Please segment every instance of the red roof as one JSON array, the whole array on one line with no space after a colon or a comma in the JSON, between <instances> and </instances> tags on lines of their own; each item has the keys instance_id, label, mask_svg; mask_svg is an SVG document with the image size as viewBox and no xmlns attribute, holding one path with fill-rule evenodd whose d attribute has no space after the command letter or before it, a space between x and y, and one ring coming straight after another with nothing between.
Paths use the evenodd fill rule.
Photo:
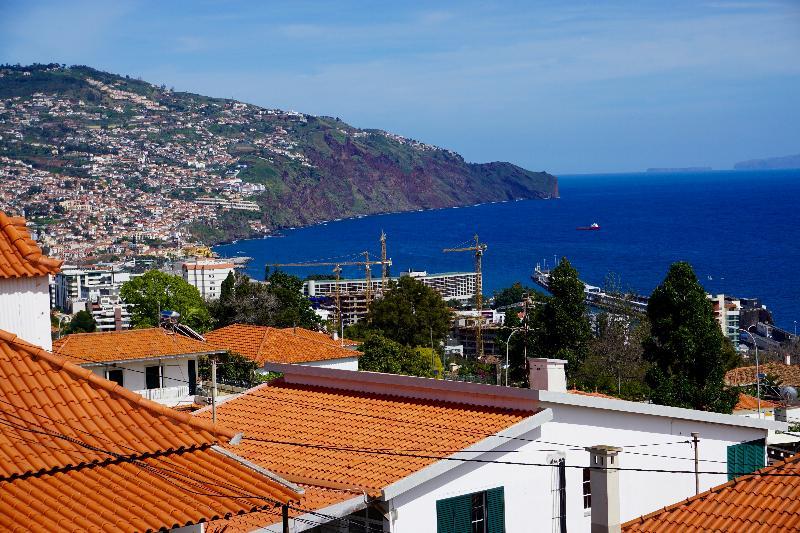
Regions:
<instances>
[{"instance_id":1,"label":"red roof","mask_svg":"<svg viewBox=\"0 0 800 533\"><path fill-rule=\"evenodd\" d=\"M757 533L769 533L779 531L800 531L800 454L749 475L742 476L683 501L630 521L622 525L622 530L629 532L662 532L723 531Z\"/></svg>"},{"instance_id":2,"label":"red roof","mask_svg":"<svg viewBox=\"0 0 800 533\"><path fill-rule=\"evenodd\" d=\"M35 241L32 240L24 219L20 217L11 217L0 211L0 279L44 276L59 272L62 261L46 257Z\"/></svg>"},{"instance_id":3,"label":"red roof","mask_svg":"<svg viewBox=\"0 0 800 533\"><path fill-rule=\"evenodd\" d=\"M342 342L349 346L352 341L335 340L325 334L302 328L278 328L240 324L233 324L204 334L206 341L217 348L237 353L262 365L269 362L280 363L298 363L358 357L361 353L342 346Z\"/></svg>"},{"instance_id":4,"label":"red roof","mask_svg":"<svg viewBox=\"0 0 800 533\"><path fill-rule=\"evenodd\" d=\"M231 444L233 432L149 401L127 389L0 330L0 523L3 529L17 526L28 531L83 530L157 531L272 508L279 502L296 501L300 496L289 487L262 474L237 457L225 452L218 445Z\"/></svg>"}]
</instances>

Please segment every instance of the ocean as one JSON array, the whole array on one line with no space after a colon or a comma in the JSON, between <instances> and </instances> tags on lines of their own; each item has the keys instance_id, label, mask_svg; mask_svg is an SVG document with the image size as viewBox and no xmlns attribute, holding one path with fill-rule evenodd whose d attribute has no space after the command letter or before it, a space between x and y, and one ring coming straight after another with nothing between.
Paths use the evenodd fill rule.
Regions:
<instances>
[{"instance_id":1,"label":"ocean","mask_svg":"<svg viewBox=\"0 0 800 533\"><path fill-rule=\"evenodd\" d=\"M214 247L221 256L248 256L254 258L247 268L248 275L262 280L266 263L361 260L360 252L369 251L371 258L380 258L379 236L382 230L387 234L388 255L393 261L392 274L410 269L437 272L473 270L472 253L442 253L442 248L466 245L475 233L489 246L483 259L485 295L518 281L532 286L530 276L537 263L550 268L558 257L566 256L587 283L602 286L609 272L619 277L623 286L648 295L663 278L671 262L682 260L690 262L707 292L759 298L771 310L776 324L791 331L800 319L800 170L613 174L559 176L560 199L519 201L435 210L377 215L282 231L280 236L245 241ZM331 267L286 268L298 276L330 273ZM363 269L344 268L344 277L363 276ZM601 231L576 231L595 222L601 226ZM372 271L379 276L379 266Z\"/></svg>"}]
</instances>

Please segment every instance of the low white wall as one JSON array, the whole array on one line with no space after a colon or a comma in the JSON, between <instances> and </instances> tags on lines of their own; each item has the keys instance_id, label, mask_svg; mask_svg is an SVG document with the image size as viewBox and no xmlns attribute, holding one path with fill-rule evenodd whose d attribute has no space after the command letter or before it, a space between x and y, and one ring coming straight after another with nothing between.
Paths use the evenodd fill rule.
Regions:
<instances>
[{"instance_id":1,"label":"low white wall","mask_svg":"<svg viewBox=\"0 0 800 533\"><path fill-rule=\"evenodd\" d=\"M567 531L589 531L591 515L583 510L582 468L569 468L588 465L589 454L582 448L601 444L624 446L691 440L690 431L700 431L700 458L721 462L701 462L700 471L718 471L722 474L701 474L701 491L727 481L727 445L764 437L767 430L763 430L580 407L553 405L554 420L521 437L538 441L511 440L501 448L505 453L482 454L476 458L502 461L546 464L555 453L563 453L566 459ZM469 463L462 463L451 471L395 498L391 505L398 511L393 533L436 533L436 500L504 486L506 532L551 531L553 526L553 496L551 491L554 467ZM622 471L620 477L621 519L626 521L694 495L694 474ZM626 448L620 455L620 468L638 468L693 471L693 450L689 444L668 444L659 446L641 446ZM651 455L678 457L673 459Z\"/></svg>"},{"instance_id":2,"label":"low white wall","mask_svg":"<svg viewBox=\"0 0 800 533\"><path fill-rule=\"evenodd\" d=\"M358 371L358 357L349 357L347 358L333 359L327 360L306 362L304 363L299 363L304 366L309 366L329 368L336 369Z\"/></svg>"},{"instance_id":3,"label":"low white wall","mask_svg":"<svg viewBox=\"0 0 800 533\"><path fill-rule=\"evenodd\" d=\"M41 347L48 351L52 351L52 343L50 317L49 276L39 276L34 278L0 279L0 329L10 332L29 342Z\"/></svg>"}]
</instances>

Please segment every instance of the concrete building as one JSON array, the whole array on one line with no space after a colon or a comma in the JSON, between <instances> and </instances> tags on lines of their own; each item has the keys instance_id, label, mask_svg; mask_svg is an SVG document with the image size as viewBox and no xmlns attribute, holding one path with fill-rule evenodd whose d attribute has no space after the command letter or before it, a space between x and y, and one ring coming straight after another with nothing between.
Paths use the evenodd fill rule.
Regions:
<instances>
[{"instance_id":1,"label":"concrete building","mask_svg":"<svg viewBox=\"0 0 800 533\"><path fill-rule=\"evenodd\" d=\"M197 393L197 360L199 356L225 353L206 342L160 328L150 328L115 332L106 332L71 334L54 341L53 353L82 367L91 369L96 375L112 381L149 399L170 406L175 406L194 403L194 398Z\"/></svg>"},{"instance_id":2,"label":"concrete building","mask_svg":"<svg viewBox=\"0 0 800 533\"><path fill-rule=\"evenodd\" d=\"M303 285L303 294L323 308L334 305L334 299L338 288L342 309L342 318L345 326L352 324L366 316L366 278L360 279L348 279L306 280ZM409 276L438 291L446 301L457 300L463 303L471 302L475 295L475 274L471 272L458 272L434 274L429 274L425 271L407 271L400 276ZM382 279L378 276L372 279L370 292L374 295L380 294L382 290ZM398 281L400 277L391 277L391 281Z\"/></svg>"},{"instance_id":3,"label":"concrete building","mask_svg":"<svg viewBox=\"0 0 800 533\"><path fill-rule=\"evenodd\" d=\"M98 331L117 331L126 330L131 328L131 319L129 306L122 301L119 296L99 296L88 300L84 299L72 302L72 312L85 311L89 312L95 320Z\"/></svg>"},{"instance_id":4,"label":"concrete building","mask_svg":"<svg viewBox=\"0 0 800 533\"><path fill-rule=\"evenodd\" d=\"M235 265L231 262L223 260L209 259L197 259L190 262L186 262L182 264L182 274L184 279L190 284L198 289L202 297L206 299L216 299L220 297L222 283L231 272L234 271Z\"/></svg>"},{"instance_id":5,"label":"concrete building","mask_svg":"<svg viewBox=\"0 0 800 533\"><path fill-rule=\"evenodd\" d=\"M742 307L740 300L723 294L713 295L706 295L712 303L714 315L723 333L732 343L735 349L739 347L740 312Z\"/></svg>"},{"instance_id":6,"label":"concrete building","mask_svg":"<svg viewBox=\"0 0 800 533\"><path fill-rule=\"evenodd\" d=\"M770 429L787 429L784 423L619 400L590 394L577 394L566 391L562 360L531 360L531 383L539 389L518 389L367 372L355 372L297 365L271 364L265 367L283 376L220 403L215 411L219 424L247 433L237 451L253 463L303 484L305 494L289 517L291 531L340 532L356 524L372 532L412 533L566 531L615 531L619 524L694 495L696 479L702 491L765 465L764 441ZM208 530L280 530L280 516L260 513L213 522ZM695 475L692 433L699 433L699 474ZM211 415L207 408L194 414L208 420ZM747 461L736 459L747 451Z\"/></svg>"},{"instance_id":7,"label":"concrete building","mask_svg":"<svg viewBox=\"0 0 800 533\"><path fill-rule=\"evenodd\" d=\"M59 272L61 261L46 257L36 243L32 240L24 219L20 217L10 217L0 211L0 329L10 332L27 341L48 350L52 347L49 286L51 276Z\"/></svg>"},{"instance_id":8,"label":"concrete building","mask_svg":"<svg viewBox=\"0 0 800 533\"><path fill-rule=\"evenodd\" d=\"M52 285L52 306L66 313L73 314L86 306L80 305L75 309L74 304L78 302L98 299L102 297L118 297L122 285L136 275L113 267L103 268L79 268L71 266L66 266L54 277Z\"/></svg>"}]
</instances>

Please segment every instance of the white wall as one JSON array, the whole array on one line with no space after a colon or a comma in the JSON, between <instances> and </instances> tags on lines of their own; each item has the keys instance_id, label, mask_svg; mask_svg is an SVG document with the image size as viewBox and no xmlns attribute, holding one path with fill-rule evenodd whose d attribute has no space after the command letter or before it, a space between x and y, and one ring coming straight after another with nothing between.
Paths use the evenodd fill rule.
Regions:
<instances>
[{"instance_id":1,"label":"white wall","mask_svg":"<svg viewBox=\"0 0 800 533\"><path fill-rule=\"evenodd\" d=\"M299 363L304 366L309 366L329 368L336 369L358 371L358 357L349 357L347 358L333 359L327 360L306 362L304 363Z\"/></svg>"},{"instance_id":2,"label":"white wall","mask_svg":"<svg viewBox=\"0 0 800 533\"><path fill-rule=\"evenodd\" d=\"M159 365L158 360L150 360L145 362L135 361L105 366L96 366L90 367L94 373L104 378L106 377L105 371L113 369L123 369L123 386L128 389L136 391L146 389L145 367ZM160 364L163 366L163 387L174 387L188 385L188 362L190 358L174 358L170 359L163 359Z\"/></svg>"},{"instance_id":3,"label":"white wall","mask_svg":"<svg viewBox=\"0 0 800 533\"><path fill-rule=\"evenodd\" d=\"M475 454L477 458L502 461L549 464L548 457L560 451L566 458L568 531L589 531L591 515L583 509L582 468L569 468L569 465L587 466L589 454L582 447L603 444L622 446L637 444L668 443L687 440L691 431L700 431L700 458L717 460L721 463L701 462L701 470L726 472L727 445L764 437L767 430L762 430L595 409L559 405L552 406L555 419L521 437L538 442L511 440L500 448L504 453ZM436 533L436 500L504 486L506 532L551 531L553 514L552 478L554 467L464 463L447 473L395 498L391 503L398 513L393 533ZM621 520L628 520L694 495L694 475L622 471L620 477ZM619 459L620 468L640 468L693 471L693 451L689 444L662 445L625 448ZM728 480L726 474L712 475L701 475L701 491ZM634 454L629 452L645 453L686 458L670 459Z\"/></svg>"},{"instance_id":4,"label":"white wall","mask_svg":"<svg viewBox=\"0 0 800 533\"><path fill-rule=\"evenodd\" d=\"M52 345L50 318L49 280L47 275L30 278L0 279L0 328L15 334L24 340L51 351Z\"/></svg>"}]
</instances>

